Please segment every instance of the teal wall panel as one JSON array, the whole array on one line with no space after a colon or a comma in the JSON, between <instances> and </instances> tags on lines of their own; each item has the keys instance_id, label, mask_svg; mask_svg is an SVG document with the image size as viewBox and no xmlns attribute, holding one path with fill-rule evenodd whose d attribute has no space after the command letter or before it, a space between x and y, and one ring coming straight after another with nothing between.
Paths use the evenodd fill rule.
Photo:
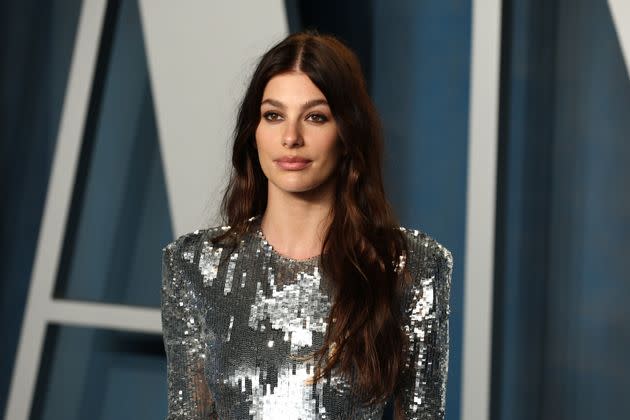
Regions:
<instances>
[{"instance_id":1,"label":"teal wall panel","mask_svg":"<svg viewBox=\"0 0 630 420\"><path fill-rule=\"evenodd\" d=\"M167 406L166 371L161 336L64 326L52 326L48 328L43 364L38 378L37 395L31 416L33 420L43 420L124 419L165 419Z\"/></svg>"},{"instance_id":2,"label":"teal wall panel","mask_svg":"<svg viewBox=\"0 0 630 420\"><path fill-rule=\"evenodd\" d=\"M470 57L472 8L469 1L420 2L414 1L388 2L376 0L374 15L374 44L372 62L372 75L373 95L384 122L386 137L386 178L388 194L403 225L423 230L452 251L454 262L451 296L450 337L450 349L446 412L448 419L460 419L462 342L463 324L463 287L466 205L466 194Z\"/></svg>"},{"instance_id":3,"label":"teal wall panel","mask_svg":"<svg viewBox=\"0 0 630 420\"><path fill-rule=\"evenodd\" d=\"M55 295L63 298L158 307L160 267L161 247L172 239L171 225L147 63L138 5L136 1L123 1L117 7L116 2L110 3L108 27L104 28L100 49L102 71L95 76L93 92L87 126L84 136L79 173L73 196L69 228L66 232L62 262Z\"/></svg>"},{"instance_id":4,"label":"teal wall panel","mask_svg":"<svg viewBox=\"0 0 630 420\"><path fill-rule=\"evenodd\" d=\"M630 177L630 80L612 18L605 2L557 0L553 2L510 1L505 11L500 182L498 222L493 389L493 419L622 419L630 410L629 401L624 396L630 385L630 367L626 355L630 353L629 316L630 283L627 278L630 267L630 196L627 181Z\"/></svg>"},{"instance_id":5,"label":"teal wall panel","mask_svg":"<svg viewBox=\"0 0 630 420\"><path fill-rule=\"evenodd\" d=\"M0 361L0 414L5 409L36 248L64 97L81 4L81 0L67 0L60 2L12 1L0 2L0 195L2 202L0 209L0 334L3 339L3 349Z\"/></svg>"}]
</instances>

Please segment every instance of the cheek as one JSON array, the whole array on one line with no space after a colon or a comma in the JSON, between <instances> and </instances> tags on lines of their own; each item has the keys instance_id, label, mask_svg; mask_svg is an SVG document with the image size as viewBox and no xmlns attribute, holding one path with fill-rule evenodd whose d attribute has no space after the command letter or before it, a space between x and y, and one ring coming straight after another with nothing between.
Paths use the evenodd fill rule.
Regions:
<instances>
[{"instance_id":1,"label":"cheek","mask_svg":"<svg viewBox=\"0 0 630 420\"><path fill-rule=\"evenodd\" d=\"M266 163L264 157L266 150L265 134L262 128L260 123L255 132L255 136L253 144L255 148L259 163L265 174L266 174Z\"/></svg>"},{"instance_id":2,"label":"cheek","mask_svg":"<svg viewBox=\"0 0 630 420\"><path fill-rule=\"evenodd\" d=\"M341 141L338 139L338 135L336 131L333 132L327 134L325 141L326 142L322 142L325 144L325 153L332 159L336 160L339 156L342 149Z\"/></svg>"},{"instance_id":3,"label":"cheek","mask_svg":"<svg viewBox=\"0 0 630 420\"><path fill-rule=\"evenodd\" d=\"M263 124L259 124L255 132L255 143L256 147L259 151L264 153L266 149L268 149L271 143L270 140L272 136L268 127Z\"/></svg>"},{"instance_id":4,"label":"cheek","mask_svg":"<svg viewBox=\"0 0 630 420\"><path fill-rule=\"evenodd\" d=\"M261 121L258 125L256 129L255 134L258 144L261 145L267 144L272 145L275 143L282 134L282 127L279 125L272 125Z\"/></svg>"},{"instance_id":5,"label":"cheek","mask_svg":"<svg viewBox=\"0 0 630 420\"><path fill-rule=\"evenodd\" d=\"M254 143L257 148L259 148L260 144L260 140L262 137L262 131L261 124L259 123L255 131L255 139Z\"/></svg>"}]
</instances>

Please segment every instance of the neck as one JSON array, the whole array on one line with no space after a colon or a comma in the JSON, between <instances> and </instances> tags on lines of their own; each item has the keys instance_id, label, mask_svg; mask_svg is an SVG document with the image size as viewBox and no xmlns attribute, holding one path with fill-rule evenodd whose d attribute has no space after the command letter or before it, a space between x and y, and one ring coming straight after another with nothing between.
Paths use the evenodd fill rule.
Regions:
<instances>
[{"instance_id":1,"label":"neck","mask_svg":"<svg viewBox=\"0 0 630 420\"><path fill-rule=\"evenodd\" d=\"M309 258L321 254L323 241L331 220L330 216L334 195L331 188L324 190L299 193L288 193L277 188L270 183L269 188L267 207L261 221L261 228L266 238L276 251L291 258L300 259Z\"/></svg>"}]
</instances>

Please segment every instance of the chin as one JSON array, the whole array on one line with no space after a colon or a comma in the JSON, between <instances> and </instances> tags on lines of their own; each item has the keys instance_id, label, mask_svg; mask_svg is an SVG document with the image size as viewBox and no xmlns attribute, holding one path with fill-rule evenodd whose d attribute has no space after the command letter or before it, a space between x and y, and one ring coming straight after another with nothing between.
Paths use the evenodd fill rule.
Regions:
<instances>
[{"instance_id":1,"label":"chin","mask_svg":"<svg viewBox=\"0 0 630 420\"><path fill-rule=\"evenodd\" d=\"M323 184L319 182L290 182L292 183L286 182L278 182L274 183L276 187L282 191L290 193L301 193L311 191L316 189Z\"/></svg>"},{"instance_id":2,"label":"chin","mask_svg":"<svg viewBox=\"0 0 630 420\"><path fill-rule=\"evenodd\" d=\"M302 193L307 192L313 190L317 188L317 186L313 186L309 185L306 186L292 185L290 186L282 187L281 189L286 192L293 193Z\"/></svg>"}]
</instances>

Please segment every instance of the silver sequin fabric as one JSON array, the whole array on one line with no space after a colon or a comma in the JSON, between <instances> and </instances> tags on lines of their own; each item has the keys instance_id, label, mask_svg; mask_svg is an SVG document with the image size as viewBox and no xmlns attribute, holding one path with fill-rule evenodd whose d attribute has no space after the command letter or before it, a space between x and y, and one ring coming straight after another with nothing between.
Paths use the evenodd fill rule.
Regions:
<instances>
[{"instance_id":1,"label":"silver sequin fabric","mask_svg":"<svg viewBox=\"0 0 630 420\"><path fill-rule=\"evenodd\" d=\"M250 219L254 228L243 237L235 249L213 245L210 239L230 227L224 226L202 229L182 235L163 248L161 299L162 330L167 358L168 420L231 419L273 420L348 419L382 419L385 404L364 406L353 397L351 382L334 373L314 384L304 383L313 374L313 361L294 357L308 355L321 346L327 326L327 318L332 304L328 281L321 271L318 257L302 260L291 259L278 253L266 240L260 229L259 217ZM400 386L390 398L399 400L406 419L443 419L445 414L446 381L449 356L449 301L453 261L451 253L434 239L419 230L400 227L408 240L409 254L395 262L399 268L406 266L412 275L413 283L405 292L399 309L403 314L403 329L408 338L408 354Z\"/></svg>"}]
</instances>

